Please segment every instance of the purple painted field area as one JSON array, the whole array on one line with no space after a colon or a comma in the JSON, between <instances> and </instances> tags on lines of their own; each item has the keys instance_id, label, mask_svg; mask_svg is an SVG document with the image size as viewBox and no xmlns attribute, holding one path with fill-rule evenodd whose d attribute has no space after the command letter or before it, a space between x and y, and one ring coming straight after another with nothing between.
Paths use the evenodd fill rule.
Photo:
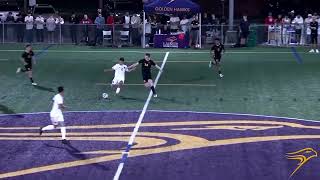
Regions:
<instances>
[{"instance_id":1,"label":"purple painted field area","mask_svg":"<svg viewBox=\"0 0 320 180\"><path fill-rule=\"evenodd\" d=\"M320 159L317 155L320 151L320 123L315 122L291 119L259 116L206 113L148 111L142 124L135 142L125 163L120 179L127 180L208 180L216 179L227 180L284 180L289 179L302 180L313 180L320 179ZM67 126L67 137L71 143L66 145L61 143L59 130L44 133L41 137L38 133L39 127L47 125L50 121L47 113L0 116L0 178L40 180L68 180L73 179L82 180L105 179L109 180L113 179L123 151L126 146L140 112L70 112L65 114L65 119Z\"/></svg>"}]
</instances>

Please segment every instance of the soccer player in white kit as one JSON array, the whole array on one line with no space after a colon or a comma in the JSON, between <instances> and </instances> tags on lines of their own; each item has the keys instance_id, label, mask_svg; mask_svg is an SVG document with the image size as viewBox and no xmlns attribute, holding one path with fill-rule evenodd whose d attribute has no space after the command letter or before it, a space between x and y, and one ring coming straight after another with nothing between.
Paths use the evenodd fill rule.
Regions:
<instances>
[{"instance_id":1,"label":"soccer player in white kit","mask_svg":"<svg viewBox=\"0 0 320 180\"><path fill-rule=\"evenodd\" d=\"M112 81L112 87L116 87L116 94L119 94L122 86L124 84L125 80L125 73L128 72L132 71L134 69L129 69L124 63L124 58L121 57L119 60L120 61L111 68L113 69L105 69L104 72L115 71L114 75L114 79Z\"/></svg>"},{"instance_id":2,"label":"soccer player in white kit","mask_svg":"<svg viewBox=\"0 0 320 180\"><path fill-rule=\"evenodd\" d=\"M58 86L58 94L55 95L53 99L53 104L52 109L50 113L50 116L52 124L44 127L40 128L40 135L42 135L43 131L47 131L56 129L57 127L61 127L60 128L62 139L62 143L67 143L66 136L66 128L64 122L63 111L66 107L64 105L64 99L63 101L64 95L64 89L61 85L59 88Z\"/></svg>"}]
</instances>

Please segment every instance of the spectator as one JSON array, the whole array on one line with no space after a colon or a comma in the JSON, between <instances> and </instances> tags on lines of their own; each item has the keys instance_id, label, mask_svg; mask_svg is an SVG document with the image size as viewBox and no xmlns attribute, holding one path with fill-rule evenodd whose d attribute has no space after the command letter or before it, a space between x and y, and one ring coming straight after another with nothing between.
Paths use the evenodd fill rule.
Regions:
<instances>
[{"instance_id":1,"label":"spectator","mask_svg":"<svg viewBox=\"0 0 320 180\"><path fill-rule=\"evenodd\" d=\"M305 20L306 34L307 35L306 38L306 43L309 44L311 43L311 33L310 24L313 20L312 15L310 14L308 14L308 16Z\"/></svg>"},{"instance_id":2,"label":"spectator","mask_svg":"<svg viewBox=\"0 0 320 180\"><path fill-rule=\"evenodd\" d=\"M55 20L56 24L59 25L63 25L64 24L64 20L59 14Z\"/></svg>"},{"instance_id":3,"label":"spectator","mask_svg":"<svg viewBox=\"0 0 320 180\"><path fill-rule=\"evenodd\" d=\"M145 46L148 47L149 47L150 40L151 34L151 24L152 20L150 16L149 15L148 19L145 20Z\"/></svg>"},{"instance_id":4,"label":"spectator","mask_svg":"<svg viewBox=\"0 0 320 180\"><path fill-rule=\"evenodd\" d=\"M310 21L311 37L311 47L312 49L308 52L312 53L314 52L319 53L318 46L318 33L319 25L317 21L317 17L315 16L313 16L311 23Z\"/></svg>"},{"instance_id":5,"label":"spectator","mask_svg":"<svg viewBox=\"0 0 320 180\"><path fill-rule=\"evenodd\" d=\"M214 26L217 26L219 23L219 21L216 17L214 13L213 15L212 13L211 18L209 21L210 24Z\"/></svg>"},{"instance_id":6,"label":"spectator","mask_svg":"<svg viewBox=\"0 0 320 180\"><path fill-rule=\"evenodd\" d=\"M33 27L34 19L32 15L30 14L32 13L28 13L24 20L24 21L26 24L26 38L28 39L26 39L28 43L32 43L33 41Z\"/></svg>"},{"instance_id":7,"label":"spectator","mask_svg":"<svg viewBox=\"0 0 320 180\"><path fill-rule=\"evenodd\" d=\"M211 24L210 21L210 20L207 13L205 13L203 14L202 23L203 25L207 25Z\"/></svg>"},{"instance_id":8,"label":"spectator","mask_svg":"<svg viewBox=\"0 0 320 180\"><path fill-rule=\"evenodd\" d=\"M293 10L289 12L289 18L291 19L291 23L295 18L295 11Z\"/></svg>"},{"instance_id":9,"label":"spectator","mask_svg":"<svg viewBox=\"0 0 320 180\"><path fill-rule=\"evenodd\" d=\"M170 31L174 33L178 32L180 22L180 18L177 16L174 16L170 17Z\"/></svg>"},{"instance_id":10,"label":"spectator","mask_svg":"<svg viewBox=\"0 0 320 180\"><path fill-rule=\"evenodd\" d=\"M40 42L44 42L44 28L45 22L44 17L41 16L43 15L38 15L40 16L36 17L35 21L36 27L36 33L37 41Z\"/></svg>"},{"instance_id":11,"label":"spectator","mask_svg":"<svg viewBox=\"0 0 320 180\"><path fill-rule=\"evenodd\" d=\"M151 17L150 16L151 22L151 36L149 42L150 43L155 43L153 42L154 36L156 34L158 26L157 25L157 21L155 16Z\"/></svg>"},{"instance_id":12,"label":"spectator","mask_svg":"<svg viewBox=\"0 0 320 180\"><path fill-rule=\"evenodd\" d=\"M186 16L187 15L183 16L183 18L180 22L181 30L186 34L187 34L189 26L189 21Z\"/></svg>"},{"instance_id":13,"label":"spectator","mask_svg":"<svg viewBox=\"0 0 320 180\"><path fill-rule=\"evenodd\" d=\"M135 14L131 17L132 33L132 40L133 44L138 45L140 45L139 31L139 27L141 23L141 21L140 17L137 16L137 14Z\"/></svg>"},{"instance_id":14,"label":"spectator","mask_svg":"<svg viewBox=\"0 0 320 180\"><path fill-rule=\"evenodd\" d=\"M283 44L287 45L288 43L289 45L289 33L288 31L290 30L291 20L287 14L283 19L282 21L283 27L282 31L283 37Z\"/></svg>"},{"instance_id":15,"label":"spectator","mask_svg":"<svg viewBox=\"0 0 320 180\"><path fill-rule=\"evenodd\" d=\"M273 26L275 24L275 20L272 15L272 13L269 13L267 17L265 19L265 25L268 26Z\"/></svg>"},{"instance_id":16,"label":"spectator","mask_svg":"<svg viewBox=\"0 0 320 180\"><path fill-rule=\"evenodd\" d=\"M250 23L249 25L248 19L246 15L244 15L240 23L240 46L246 46L247 40L249 33L249 29Z\"/></svg>"},{"instance_id":17,"label":"spectator","mask_svg":"<svg viewBox=\"0 0 320 180\"><path fill-rule=\"evenodd\" d=\"M196 15L194 16L193 17L191 22L191 26L190 37L189 46L192 47L194 45L195 48L198 44L199 42L199 25L198 16Z\"/></svg>"},{"instance_id":18,"label":"spectator","mask_svg":"<svg viewBox=\"0 0 320 180\"><path fill-rule=\"evenodd\" d=\"M295 19L292 22L292 23L295 27L296 33L296 43L299 44L301 43L301 36L304 22L303 17L302 19L301 15L297 15Z\"/></svg>"},{"instance_id":19,"label":"spectator","mask_svg":"<svg viewBox=\"0 0 320 180\"><path fill-rule=\"evenodd\" d=\"M78 21L75 13L73 12L71 16L69 21L71 25L70 29L71 39L73 44L78 44L77 37L77 27Z\"/></svg>"},{"instance_id":20,"label":"spectator","mask_svg":"<svg viewBox=\"0 0 320 180\"><path fill-rule=\"evenodd\" d=\"M20 13L16 16L18 16L17 19L16 23L17 23L16 31L17 33L17 42L23 42L24 36L24 19L21 13Z\"/></svg>"},{"instance_id":21,"label":"spectator","mask_svg":"<svg viewBox=\"0 0 320 180\"><path fill-rule=\"evenodd\" d=\"M128 12L127 11L123 19L123 25L124 23L123 28L124 32L125 31L129 30L130 26L130 16Z\"/></svg>"},{"instance_id":22,"label":"spectator","mask_svg":"<svg viewBox=\"0 0 320 180\"><path fill-rule=\"evenodd\" d=\"M106 22L107 26L107 30L113 30L114 22L114 15L111 13L110 13L107 18Z\"/></svg>"},{"instance_id":23,"label":"spectator","mask_svg":"<svg viewBox=\"0 0 320 180\"><path fill-rule=\"evenodd\" d=\"M48 43L54 43L54 37L56 26L56 21L53 16L54 15L50 15L48 19L46 21L46 26L48 34Z\"/></svg>"},{"instance_id":24,"label":"spectator","mask_svg":"<svg viewBox=\"0 0 320 180\"><path fill-rule=\"evenodd\" d=\"M8 23L13 23L15 20L13 15L12 12L9 12L7 16L6 21Z\"/></svg>"},{"instance_id":25,"label":"spectator","mask_svg":"<svg viewBox=\"0 0 320 180\"><path fill-rule=\"evenodd\" d=\"M101 13L97 15L99 16L97 17L96 18L94 23L96 24L96 34L95 43L97 43L101 45L102 45L103 39L103 32L105 23L105 19L102 15Z\"/></svg>"},{"instance_id":26,"label":"spectator","mask_svg":"<svg viewBox=\"0 0 320 180\"><path fill-rule=\"evenodd\" d=\"M87 43L89 42L89 25L92 24L92 20L89 18L87 14L84 14L83 18L80 23L83 25L83 41Z\"/></svg>"},{"instance_id":27,"label":"spectator","mask_svg":"<svg viewBox=\"0 0 320 180\"><path fill-rule=\"evenodd\" d=\"M32 12L33 10L37 3L36 4L36 0L29 0L29 7Z\"/></svg>"}]
</instances>

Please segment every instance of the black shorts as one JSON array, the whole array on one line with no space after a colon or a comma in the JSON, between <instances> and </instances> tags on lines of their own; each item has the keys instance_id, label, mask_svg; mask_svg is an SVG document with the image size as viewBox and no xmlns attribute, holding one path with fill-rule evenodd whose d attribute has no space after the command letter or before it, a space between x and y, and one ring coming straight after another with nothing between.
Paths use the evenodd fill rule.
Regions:
<instances>
[{"instance_id":1,"label":"black shorts","mask_svg":"<svg viewBox=\"0 0 320 180\"><path fill-rule=\"evenodd\" d=\"M145 83L149 82L147 81L151 79L152 79L151 73L143 73L142 76Z\"/></svg>"},{"instance_id":2,"label":"black shorts","mask_svg":"<svg viewBox=\"0 0 320 180\"><path fill-rule=\"evenodd\" d=\"M311 43L313 44L317 44L318 42L318 35L316 34L311 34Z\"/></svg>"},{"instance_id":3,"label":"black shorts","mask_svg":"<svg viewBox=\"0 0 320 180\"><path fill-rule=\"evenodd\" d=\"M213 59L214 61L219 63L221 60L221 56L213 56Z\"/></svg>"},{"instance_id":4,"label":"black shorts","mask_svg":"<svg viewBox=\"0 0 320 180\"><path fill-rule=\"evenodd\" d=\"M32 71L32 64L28 64L23 67L25 67L25 71Z\"/></svg>"},{"instance_id":5,"label":"black shorts","mask_svg":"<svg viewBox=\"0 0 320 180\"><path fill-rule=\"evenodd\" d=\"M240 35L241 37L242 38L247 39L249 35L249 32L247 31L243 31L243 33L242 31Z\"/></svg>"}]
</instances>

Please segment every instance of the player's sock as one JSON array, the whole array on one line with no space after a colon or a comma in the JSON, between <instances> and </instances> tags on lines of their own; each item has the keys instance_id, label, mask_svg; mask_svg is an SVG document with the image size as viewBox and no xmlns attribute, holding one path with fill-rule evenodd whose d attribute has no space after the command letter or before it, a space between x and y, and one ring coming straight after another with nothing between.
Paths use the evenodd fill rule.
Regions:
<instances>
[{"instance_id":1,"label":"player's sock","mask_svg":"<svg viewBox=\"0 0 320 180\"><path fill-rule=\"evenodd\" d=\"M116 94L119 94L120 93L120 89L119 86L116 90Z\"/></svg>"},{"instance_id":2,"label":"player's sock","mask_svg":"<svg viewBox=\"0 0 320 180\"><path fill-rule=\"evenodd\" d=\"M61 127L60 129L62 137L62 140L66 139L66 127Z\"/></svg>"},{"instance_id":3,"label":"player's sock","mask_svg":"<svg viewBox=\"0 0 320 180\"><path fill-rule=\"evenodd\" d=\"M33 78L30 78L31 83L35 83L34 82Z\"/></svg>"},{"instance_id":4,"label":"player's sock","mask_svg":"<svg viewBox=\"0 0 320 180\"><path fill-rule=\"evenodd\" d=\"M54 125L49 125L44 127L43 126L42 131L54 130L55 129Z\"/></svg>"},{"instance_id":5,"label":"player's sock","mask_svg":"<svg viewBox=\"0 0 320 180\"><path fill-rule=\"evenodd\" d=\"M155 86L151 86L151 89L154 95L157 94L154 87Z\"/></svg>"}]
</instances>

